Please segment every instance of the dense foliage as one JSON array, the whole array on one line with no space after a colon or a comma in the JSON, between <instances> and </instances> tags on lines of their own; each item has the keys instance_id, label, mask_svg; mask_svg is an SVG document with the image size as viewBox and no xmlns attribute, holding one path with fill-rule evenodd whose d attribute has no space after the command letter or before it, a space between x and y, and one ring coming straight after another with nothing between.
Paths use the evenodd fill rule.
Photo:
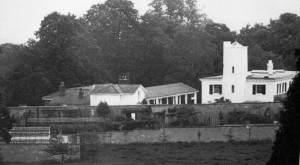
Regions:
<instances>
[{"instance_id":1,"label":"dense foliage","mask_svg":"<svg viewBox=\"0 0 300 165\"><path fill-rule=\"evenodd\" d=\"M222 45L223 41L232 41L236 39L244 45L249 46L249 69L266 69L267 60L273 60L275 68L294 69L294 58L292 54L295 43L295 37L299 32L300 22L299 16L289 13L281 14L279 19L273 20L267 25L257 24L252 27L248 25L241 30L239 34L233 32L224 24L215 23L197 9L196 0L153 0L149 5L153 8L141 16L130 0L108 0L101 4L93 5L82 18L77 18L72 14L65 15L55 12L48 15L42 20L39 30L35 34L38 40L30 40L21 46L6 44L0 46L0 62L1 66L0 81L0 98L6 101L9 106L26 105L42 105L41 97L58 90L59 83L63 81L67 88L71 87L101 83L116 83L118 74L129 73L131 82L149 86L158 85L166 83L183 82L195 88L200 89L201 85L199 81L201 77L222 74Z\"/></svg>"},{"instance_id":2,"label":"dense foliage","mask_svg":"<svg viewBox=\"0 0 300 165\"><path fill-rule=\"evenodd\" d=\"M292 84L287 93L287 98L284 102L285 111L281 111L280 120L281 125L276 135L276 140L273 147L273 152L271 158L267 164L270 165L295 165L299 164L300 142L300 113L299 108L300 110L300 104L299 100L300 96L300 77L299 72L294 79ZM295 55L297 59L298 57L297 64L297 70L300 71L300 62L299 58L300 54L300 34L298 34L297 40L297 44L295 47Z\"/></svg>"},{"instance_id":3,"label":"dense foliage","mask_svg":"<svg viewBox=\"0 0 300 165\"><path fill-rule=\"evenodd\" d=\"M103 117L103 118L107 117L107 116L110 112L110 110L108 104L105 102L100 102L98 105L96 110L99 117Z\"/></svg>"},{"instance_id":4,"label":"dense foliage","mask_svg":"<svg viewBox=\"0 0 300 165\"><path fill-rule=\"evenodd\" d=\"M9 112L7 108L0 103L0 138L1 142L3 140L7 143L9 143L10 142L12 137L9 133L9 131L12 127L12 122L13 122L9 115Z\"/></svg>"}]
</instances>

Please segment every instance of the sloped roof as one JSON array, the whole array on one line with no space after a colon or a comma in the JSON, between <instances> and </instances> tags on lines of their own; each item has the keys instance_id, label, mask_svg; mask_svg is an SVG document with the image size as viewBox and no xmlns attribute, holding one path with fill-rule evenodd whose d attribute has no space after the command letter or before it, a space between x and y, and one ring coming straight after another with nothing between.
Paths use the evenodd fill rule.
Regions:
<instances>
[{"instance_id":1,"label":"sloped roof","mask_svg":"<svg viewBox=\"0 0 300 165\"><path fill-rule=\"evenodd\" d=\"M95 87L91 92L91 94L114 94L121 93L126 94L135 93L136 91L139 87L142 87L142 85L138 84L103 84L99 85L95 85Z\"/></svg>"},{"instance_id":2,"label":"sloped roof","mask_svg":"<svg viewBox=\"0 0 300 165\"><path fill-rule=\"evenodd\" d=\"M163 97L175 95L187 93L198 92L198 90L187 85L183 83L175 83L173 84L169 84L156 86L148 87L144 88L146 89L146 99L152 98Z\"/></svg>"},{"instance_id":3,"label":"sloped roof","mask_svg":"<svg viewBox=\"0 0 300 165\"><path fill-rule=\"evenodd\" d=\"M44 97L43 96L43 100L46 100L51 99L49 105L89 105L90 103L90 99L89 94L90 96L90 90L92 89L83 89L83 98L79 98L79 94L80 88L85 88L83 87L77 87L79 88L74 88L66 89L65 94L66 95L60 96L58 91L52 94L48 95Z\"/></svg>"},{"instance_id":4,"label":"sloped roof","mask_svg":"<svg viewBox=\"0 0 300 165\"><path fill-rule=\"evenodd\" d=\"M42 100L51 100L49 104L50 105L90 105L90 95L93 94L116 94L120 93L125 94L135 93L138 88L143 86L139 84L114 84L108 83L110 84L95 84L90 86L86 86L71 88L65 89L65 95L61 96L60 97L59 92L56 92L42 97ZM82 89L84 94L83 98L79 98L79 93L80 89Z\"/></svg>"}]
</instances>

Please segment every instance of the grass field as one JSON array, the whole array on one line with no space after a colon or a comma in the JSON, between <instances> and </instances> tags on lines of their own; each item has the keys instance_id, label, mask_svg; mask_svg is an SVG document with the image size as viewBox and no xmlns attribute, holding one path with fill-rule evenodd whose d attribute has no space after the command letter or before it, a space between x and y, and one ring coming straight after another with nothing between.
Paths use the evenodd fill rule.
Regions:
<instances>
[{"instance_id":1,"label":"grass field","mask_svg":"<svg viewBox=\"0 0 300 165\"><path fill-rule=\"evenodd\" d=\"M165 143L145 144L126 144L122 145L114 144L110 144L103 147L102 151L98 153L94 161L91 159L94 159L85 153L82 153L82 160L79 162L66 163L66 164L85 165L90 164L113 165L118 165L163 164L167 165L178 164L187 164L191 165L195 164L222 165L239 165L248 164L262 165L266 163L270 156L273 143L270 141L256 141L254 142L240 142L226 143L222 142L202 143Z\"/></svg>"}]
</instances>

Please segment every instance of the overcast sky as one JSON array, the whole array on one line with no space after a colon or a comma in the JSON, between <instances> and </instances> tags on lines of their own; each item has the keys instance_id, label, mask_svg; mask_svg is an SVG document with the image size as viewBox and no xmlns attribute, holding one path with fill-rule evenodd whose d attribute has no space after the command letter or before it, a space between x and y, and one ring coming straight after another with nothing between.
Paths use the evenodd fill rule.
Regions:
<instances>
[{"instance_id":1,"label":"overcast sky","mask_svg":"<svg viewBox=\"0 0 300 165\"><path fill-rule=\"evenodd\" d=\"M70 13L79 17L86 13L86 12L93 4L102 3L106 0L0 0L0 44L5 43L10 43L21 44L26 42L30 38L35 39L34 32L38 30L41 22L45 16L55 11L65 14ZM300 0L198 0L198 7L202 12L207 14L208 18L212 19L214 22L226 24L232 31L238 31L247 24L253 25L256 23L268 24L270 19L275 19L279 18L280 14L287 12L294 13L300 16ZM140 16L150 9L147 5L153 0L131 0L134 4L136 9L138 9Z\"/></svg>"}]
</instances>

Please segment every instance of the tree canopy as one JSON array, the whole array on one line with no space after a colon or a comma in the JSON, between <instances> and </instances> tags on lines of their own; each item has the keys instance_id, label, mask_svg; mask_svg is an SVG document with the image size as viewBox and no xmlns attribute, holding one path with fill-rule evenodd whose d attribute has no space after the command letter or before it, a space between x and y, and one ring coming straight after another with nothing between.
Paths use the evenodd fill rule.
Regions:
<instances>
[{"instance_id":1,"label":"tree canopy","mask_svg":"<svg viewBox=\"0 0 300 165\"><path fill-rule=\"evenodd\" d=\"M168 83L183 82L197 89L202 89L198 78L222 74L223 41L237 41L244 45L249 46L249 69L266 69L267 60L273 60L275 68L295 70L295 60L293 54L293 48L296 42L296 35L299 34L300 20L296 14L286 13L280 15L278 19L270 20L269 25L257 24L252 26L248 25L241 29L239 34L231 30L224 24L214 22L198 9L195 0L154 0L148 5L152 8L141 16L130 0L107 0L103 3L93 5L82 17L78 18L71 14L64 15L57 12L50 13L41 22L39 30L35 33L37 40L30 39L27 43L20 45L5 44L0 46L0 63L2 68L0 74L0 99L5 100L9 106L26 105L42 105L41 97L58 90L59 82L64 82L67 88L85 85L107 83L116 83L119 74L128 73L132 83L141 84L146 87Z\"/></svg>"}]
</instances>

